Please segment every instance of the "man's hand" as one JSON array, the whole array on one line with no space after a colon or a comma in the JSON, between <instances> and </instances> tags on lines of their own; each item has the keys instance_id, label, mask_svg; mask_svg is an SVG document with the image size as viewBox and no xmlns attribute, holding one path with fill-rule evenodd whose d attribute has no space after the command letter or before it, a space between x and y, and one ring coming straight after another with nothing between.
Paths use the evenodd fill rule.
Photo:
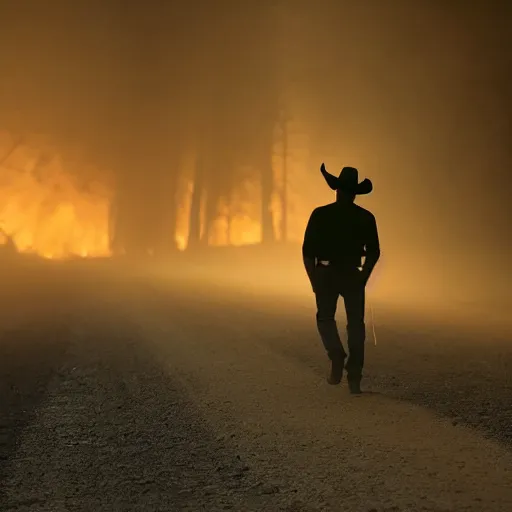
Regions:
<instances>
[{"instance_id":1,"label":"man's hand","mask_svg":"<svg viewBox=\"0 0 512 512\"><path fill-rule=\"evenodd\" d=\"M369 277L365 271L363 270L359 270L359 280L360 284L364 289L368 283Z\"/></svg>"},{"instance_id":2,"label":"man's hand","mask_svg":"<svg viewBox=\"0 0 512 512\"><path fill-rule=\"evenodd\" d=\"M315 278L316 262L315 258L311 258L306 256L303 256L303 260L306 272L313 290L316 294L315 289Z\"/></svg>"}]
</instances>

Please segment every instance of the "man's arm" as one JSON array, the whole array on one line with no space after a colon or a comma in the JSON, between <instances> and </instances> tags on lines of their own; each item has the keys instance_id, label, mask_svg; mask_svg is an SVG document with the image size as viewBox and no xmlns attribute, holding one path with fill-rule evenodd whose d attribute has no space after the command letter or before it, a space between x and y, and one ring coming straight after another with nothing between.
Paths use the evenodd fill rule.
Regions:
<instances>
[{"instance_id":1,"label":"man's arm","mask_svg":"<svg viewBox=\"0 0 512 512\"><path fill-rule=\"evenodd\" d=\"M306 228L302 250L304 266L311 284L314 290L314 282L313 278L316 265L316 225L316 209L311 215Z\"/></svg>"},{"instance_id":2,"label":"man's arm","mask_svg":"<svg viewBox=\"0 0 512 512\"><path fill-rule=\"evenodd\" d=\"M377 227L375 218L372 214L368 227L367 238L365 246L365 261L362 270L362 275L365 285L368 281L374 268L380 257L380 245Z\"/></svg>"}]
</instances>

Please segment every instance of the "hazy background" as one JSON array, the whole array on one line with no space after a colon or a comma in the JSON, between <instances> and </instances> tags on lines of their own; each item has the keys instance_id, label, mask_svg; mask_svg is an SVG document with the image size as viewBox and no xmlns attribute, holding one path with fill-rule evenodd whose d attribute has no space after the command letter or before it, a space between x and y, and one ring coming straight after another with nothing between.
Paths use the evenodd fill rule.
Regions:
<instances>
[{"instance_id":1,"label":"hazy background","mask_svg":"<svg viewBox=\"0 0 512 512\"><path fill-rule=\"evenodd\" d=\"M333 174L349 164L374 181L374 193L360 202L375 213L380 229L383 257L378 272L387 292L402 290L444 299L482 296L493 303L510 304L511 190L512 10L511 2L485 1L278 1L51 1L0 0L0 164L2 168L0 223L21 249L45 255L172 254L174 250L197 246L300 241L311 209L334 198L318 172L322 161Z\"/></svg>"}]
</instances>

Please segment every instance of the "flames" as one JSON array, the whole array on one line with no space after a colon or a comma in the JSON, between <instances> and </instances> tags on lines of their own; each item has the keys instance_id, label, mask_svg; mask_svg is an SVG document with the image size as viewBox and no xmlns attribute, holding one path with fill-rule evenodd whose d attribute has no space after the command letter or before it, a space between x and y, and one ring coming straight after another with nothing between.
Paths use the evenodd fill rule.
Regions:
<instances>
[{"instance_id":1,"label":"flames","mask_svg":"<svg viewBox=\"0 0 512 512\"><path fill-rule=\"evenodd\" d=\"M11 140L10 146L4 143L0 155L0 244L22 253L32 253L45 258L58 259L73 257L100 257L110 255L109 230L110 207L112 196L111 190L102 181L91 179L85 181L77 177L88 173L82 169L75 174L76 168L71 168L58 153L44 152L21 144L11 149L14 144ZM219 204L216 218L211 226L208 244L214 246L230 245L235 246L255 244L261 241L260 206L257 200L258 186L247 183L237 188L229 202L225 201ZM178 195L181 199L178 211L175 237L178 249L185 250L188 242L190 205L194 183L188 179ZM203 218L202 229L205 230Z\"/></svg>"},{"instance_id":2,"label":"flames","mask_svg":"<svg viewBox=\"0 0 512 512\"><path fill-rule=\"evenodd\" d=\"M79 158L72 159L37 141L32 144L17 142L6 133L0 133L0 248L8 248L23 253L33 253L45 258L58 259L73 257L102 257L110 255L111 208L114 188L110 175L95 168L86 169ZM228 197L217 198L214 218L210 220L207 243L212 246L240 246L261 243L261 189L256 174L249 178L241 181ZM184 173L182 182L175 193L179 200L175 238L178 249L183 250L187 247L189 235L190 209L194 185L191 173ZM280 198L281 177L279 171L281 164L278 158L273 158L275 193L271 205L275 233L280 241L280 227L283 205ZM289 223L288 240L298 240L302 234L305 215L298 215L297 206L301 201L296 195L289 208L295 207ZM205 205L201 209L201 231L205 232ZM296 177L299 170L295 163L294 170Z\"/></svg>"},{"instance_id":3,"label":"flames","mask_svg":"<svg viewBox=\"0 0 512 512\"><path fill-rule=\"evenodd\" d=\"M242 169L239 175L247 177L237 182L229 197L216 198L215 217L209 229L207 244L211 246L238 246L259 244L262 240L261 217L262 201L258 172L253 169ZM314 200L304 200L304 191L310 191L310 180L304 163L309 155L304 152L304 142L300 140L298 145L302 153L295 154L292 162L294 177L302 181L302 190L285 182L283 174L283 159L275 147L272 159L273 191L269 207L271 212L275 236L278 241L283 241L282 231L283 205L283 187L287 186L288 203L285 205L288 213L287 241L296 242L301 240L310 210L315 206ZM179 249L183 250L187 246L192 198L194 187L193 173L194 155L190 155L190 161L185 161L184 174L178 188L177 196L179 200L176 236L176 242ZM201 206L201 232L203 237L206 227L205 200Z\"/></svg>"},{"instance_id":4,"label":"flames","mask_svg":"<svg viewBox=\"0 0 512 512\"><path fill-rule=\"evenodd\" d=\"M260 216L261 218L260 187L252 180L247 180L236 186L229 198L224 197L216 200L215 215L210 227L207 242L209 246L237 246L251 245L260 243L262 238ZM189 233L190 213L194 185L194 181L189 178L185 178L178 195L180 199L178 210L176 236L176 242L179 249L184 250L187 246ZM206 225L205 201L203 197L200 214L201 236L205 237ZM274 218L278 218L280 204L272 203Z\"/></svg>"},{"instance_id":5,"label":"flames","mask_svg":"<svg viewBox=\"0 0 512 512\"><path fill-rule=\"evenodd\" d=\"M0 243L7 244L19 252L36 254L42 257L55 259L59 258L105 256L109 254L109 214L110 194L105 186L93 180L81 181L73 173L73 169L67 169L59 154L46 153L21 144L14 146L2 160L0 168Z\"/></svg>"}]
</instances>

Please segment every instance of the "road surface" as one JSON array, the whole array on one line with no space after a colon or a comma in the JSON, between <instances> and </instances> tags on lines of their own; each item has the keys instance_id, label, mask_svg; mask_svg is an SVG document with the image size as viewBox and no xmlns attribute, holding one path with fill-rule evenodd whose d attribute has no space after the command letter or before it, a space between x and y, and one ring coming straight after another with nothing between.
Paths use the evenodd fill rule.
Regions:
<instances>
[{"instance_id":1,"label":"road surface","mask_svg":"<svg viewBox=\"0 0 512 512\"><path fill-rule=\"evenodd\" d=\"M5 277L14 286L2 290L0 449L1 511L177 511L181 510L406 512L441 511L505 512L512 509L512 347L507 336L444 330L432 324L426 326L377 308L378 345L368 341L365 395L352 397L344 385L332 388L324 382L328 367L315 331L313 301L290 301L262 296L254 301L247 292L226 294L212 283L185 287L182 279L159 279L154 275L123 276L87 270L79 274L56 268L43 273L33 270Z\"/></svg>"}]
</instances>

